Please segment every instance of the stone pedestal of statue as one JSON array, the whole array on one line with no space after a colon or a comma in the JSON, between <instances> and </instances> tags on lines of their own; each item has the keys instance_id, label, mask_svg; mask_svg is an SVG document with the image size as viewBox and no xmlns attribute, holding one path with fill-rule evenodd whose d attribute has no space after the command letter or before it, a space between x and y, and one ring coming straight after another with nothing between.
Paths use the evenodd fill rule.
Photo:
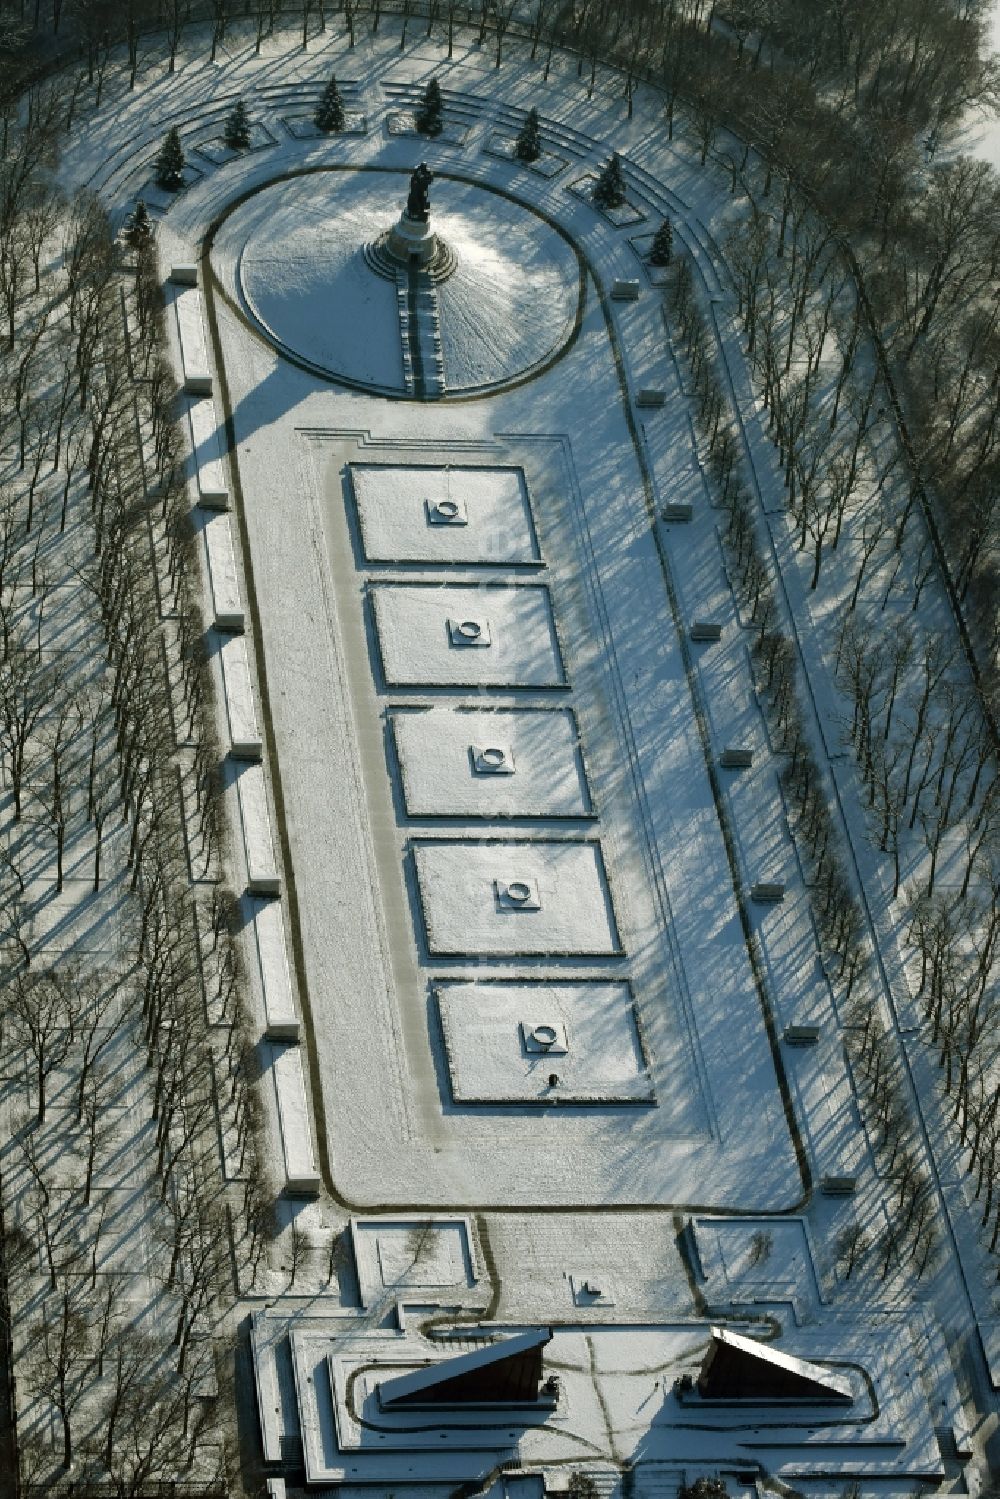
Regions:
<instances>
[{"instance_id":1,"label":"stone pedestal of statue","mask_svg":"<svg viewBox=\"0 0 1000 1499\"><path fill-rule=\"evenodd\" d=\"M456 257L446 242L433 231L430 224L429 188L435 174L422 162L411 175L406 205L395 225L364 246L364 256L371 269L385 279L395 280L402 270L415 270L425 273L435 284L444 281L456 269Z\"/></svg>"},{"instance_id":2,"label":"stone pedestal of statue","mask_svg":"<svg viewBox=\"0 0 1000 1499\"><path fill-rule=\"evenodd\" d=\"M437 239L428 220L414 220L404 211L397 223L389 232L388 247L390 254L404 265L416 264L419 268L429 265L437 253Z\"/></svg>"}]
</instances>

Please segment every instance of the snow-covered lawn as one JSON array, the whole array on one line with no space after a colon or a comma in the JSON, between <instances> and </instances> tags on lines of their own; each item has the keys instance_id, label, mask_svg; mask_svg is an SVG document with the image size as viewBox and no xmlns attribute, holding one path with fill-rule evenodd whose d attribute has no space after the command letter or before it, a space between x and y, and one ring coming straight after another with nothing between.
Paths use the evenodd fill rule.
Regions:
<instances>
[{"instance_id":1,"label":"snow-covered lawn","mask_svg":"<svg viewBox=\"0 0 1000 1499\"><path fill-rule=\"evenodd\" d=\"M431 954L446 956L610 956L621 950L599 844L588 842L476 842L416 841L413 852L427 942Z\"/></svg>"},{"instance_id":2,"label":"snow-covered lawn","mask_svg":"<svg viewBox=\"0 0 1000 1499\"><path fill-rule=\"evenodd\" d=\"M395 285L372 274L364 258L364 244L373 241L397 216L401 179L372 181L370 174L349 172L298 177L262 190L228 218L217 243L220 260L231 246L239 258L238 283L248 310L278 345L337 375L369 385L400 391L404 384Z\"/></svg>"},{"instance_id":3,"label":"snow-covered lawn","mask_svg":"<svg viewBox=\"0 0 1000 1499\"><path fill-rule=\"evenodd\" d=\"M655 1103L629 987L622 983L520 984L496 981L489 983L439 983L435 990L447 1052L452 1095L456 1102L554 1103Z\"/></svg>"},{"instance_id":4,"label":"snow-covered lawn","mask_svg":"<svg viewBox=\"0 0 1000 1499\"><path fill-rule=\"evenodd\" d=\"M561 687L565 681L547 588L535 585L510 586L489 584L479 587L424 583L418 585L376 584L371 590L382 671L388 686Z\"/></svg>"},{"instance_id":5,"label":"snow-covered lawn","mask_svg":"<svg viewBox=\"0 0 1000 1499\"><path fill-rule=\"evenodd\" d=\"M578 743L578 728L571 710L487 709L447 707L395 712L390 719L407 812L413 817L540 818L579 818L591 815L592 804Z\"/></svg>"},{"instance_id":6,"label":"snow-covered lawn","mask_svg":"<svg viewBox=\"0 0 1000 1499\"><path fill-rule=\"evenodd\" d=\"M522 473L515 469L452 467L381 466L358 464L351 467L351 479L365 557L370 562L482 563L486 562L531 564L541 562Z\"/></svg>"}]
</instances>

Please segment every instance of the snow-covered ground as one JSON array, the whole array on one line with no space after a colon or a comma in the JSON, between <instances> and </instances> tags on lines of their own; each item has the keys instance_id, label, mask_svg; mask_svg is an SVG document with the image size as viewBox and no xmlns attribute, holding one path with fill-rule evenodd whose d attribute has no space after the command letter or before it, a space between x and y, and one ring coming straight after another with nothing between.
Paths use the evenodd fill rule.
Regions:
<instances>
[{"instance_id":1,"label":"snow-covered ground","mask_svg":"<svg viewBox=\"0 0 1000 1499\"><path fill-rule=\"evenodd\" d=\"M468 587L451 583L378 584L371 591L381 667L387 686L396 687L563 687L565 677L547 589L542 585Z\"/></svg>"},{"instance_id":2,"label":"snow-covered ground","mask_svg":"<svg viewBox=\"0 0 1000 1499\"><path fill-rule=\"evenodd\" d=\"M402 390L403 372L394 284L372 274L364 259L364 245L374 240L390 220L401 189L398 183L370 182L367 174L338 174L321 177L305 176L265 189L235 211L217 241L220 261L231 243L239 246L238 286L250 311L278 344L321 368L366 385Z\"/></svg>"},{"instance_id":3,"label":"snow-covered ground","mask_svg":"<svg viewBox=\"0 0 1000 1499\"><path fill-rule=\"evenodd\" d=\"M243 511L261 617L283 805L302 926L307 1004L336 1177L354 1198L425 1192L441 1203L476 1197L587 1201L589 1195L782 1205L799 1200L801 1186L720 829L680 644L666 607L661 556L649 525L652 502L628 434L623 385L593 278L577 340L550 371L493 401L412 405L339 392L281 361L252 333L235 302L215 297L228 400L237 434ZM392 667L413 691L489 683L480 662L505 649L503 600L544 600L546 591L514 579L492 589L373 581L377 620L364 606L367 587L355 568L345 469L351 461L462 463L469 457L525 470L562 658L596 795L601 845L661 1104L645 1118L566 1118L563 1150L531 1151L540 1123L514 1116L487 1140L474 1120L445 1109L414 936L404 839L385 815L394 800L370 658L377 621ZM383 134L305 142L282 131L279 102L258 105L277 144L207 173L178 200L160 226L165 261L191 259L206 228L234 198L288 171L358 160L402 172L426 154L434 167L459 176L455 148ZM461 175L494 186L558 219L592 260L604 285L636 275L629 238L570 188L580 180L581 145L562 145L565 185L558 186L482 151L492 132L494 78L473 46L465 46L462 63L480 118L462 150ZM655 427L680 439L667 491L673 499L700 487L683 403L676 400ZM439 604L449 594L456 608L437 608L424 644L441 662L416 664L416 639L390 617L392 603ZM536 679L558 684L551 626L512 639ZM351 60L374 71L361 91L370 126L380 119L380 51L366 44ZM496 636L488 647L454 647L448 629L478 611ZM105 183L110 197L127 202L148 169L119 157ZM420 77L440 63L436 42L392 61L403 77ZM222 224L212 255L223 269L239 256L238 237L224 238L236 218L259 194ZM249 53L234 63L246 86L274 60ZM172 107L199 93L194 69L171 83ZM746 846L748 879L771 868L765 829L761 851ZM691 619L705 612L696 570L683 578ZM635 383L645 383L663 350L640 351ZM800 893L786 903L781 931L807 911ZM574 300L580 291L576 255L561 281ZM733 1056L740 1058L740 1092L726 1082ZM286 67L314 72L315 60L287 58ZM585 144L591 170L606 148ZM337 434L368 433L360 444ZM454 659L471 662L456 678Z\"/></svg>"},{"instance_id":4,"label":"snow-covered ground","mask_svg":"<svg viewBox=\"0 0 1000 1499\"><path fill-rule=\"evenodd\" d=\"M543 132L568 168L550 179L526 172L487 150L502 110L524 110L541 98L540 69L514 44L501 75L466 36L445 76L468 118L461 144L418 142L383 130L392 90L446 71L441 42L419 36L400 54L397 34L310 49L234 44L220 71L198 58L68 146L64 174L92 180L121 209L146 180L167 107L193 141L209 135L200 107L222 78L266 118L275 145L205 171L159 222L164 263L194 258L206 230L239 195L305 167L380 166L401 177L423 156L455 179L500 190L559 221L587 265L580 332L554 367L489 399L411 403L340 388L286 362L249 327L236 299L207 286L221 400L229 415L245 597L270 745L274 818L287 864L289 946L299 969L309 1081L328 1197L298 1215L314 1236L349 1204L391 1213L395 1231L427 1209L474 1209L495 1268L493 1313L512 1321L579 1316L581 1277L613 1285L606 1321L701 1317L724 1279L726 1307L767 1305L788 1336L799 1316L816 1320L795 1346L816 1356L847 1347L903 1400L906 1451L882 1471L926 1472L935 1455L912 1382L872 1347L871 1320L889 1312L912 1324L922 1384L948 1422L961 1412L937 1323L956 1346L991 1337L987 1262L965 1218L946 1220L943 1257L923 1287L888 1253L881 1282L871 1255L852 1280L837 1269L839 1234L861 1219L872 1237L886 1227L890 1191L845 1066L843 1015L818 953L811 894L791 836L773 744L753 691L742 611L729 585L694 435L688 393L631 238L652 231L666 210L712 301L716 342L726 357L790 613L885 951L872 1002L882 1013L908 994L898 955L900 921L865 843L856 782L844 757L824 609L810 592L732 315L720 243L740 204L683 139L665 143L659 99L639 91L630 124L613 76L585 107L573 64L557 62L543 101ZM426 776L427 740L397 751L404 716L527 705L541 716L549 699L561 714L550 750L562 780L586 770L597 820L569 830L555 815L512 831L457 796L450 829L419 825L449 774L474 775L470 744L442 752L442 778ZM516 508L514 549L381 560L361 543L349 475L358 462L411 468L523 469L542 570L523 576L524 510ZM628 1073L627 983L656 1105L526 1107L526 1023L562 1027L585 1088L597 1088L602 1028L612 1074ZM636 1385L600 1383L594 1344L572 1329L563 1348L585 1437L602 1456L677 1461L677 1432L653 1434ZM804 1233L762 1289L748 1245L724 1255L726 1272L680 1260L673 1214L683 1204L765 1231L770 1210ZM551 909L547 849L568 860L599 843L583 904L559 909L560 933L586 928L587 950L536 959L485 950L483 923L528 923ZM366 112L368 135L318 141L282 127L287 99L328 73L332 57ZM615 227L571 187L616 147L626 153L639 222ZM789 1456L782 1437L761 1464L790 1473L864 1472L879 1456ZM321 238L314 235L298 336L325 340ZM238 215L269 198L264 190L224 221L213 252L224 292L241 252ZM418 901L431 889L420 861L431 847L449 862L429 893L447 952L428 952ZM513 623L521 677L487 680L481 668ZM526 884L532 905L501 915L496 880ZM616 999L577 1025L570 986ZM857 1178L854 1196L834 1199L812 1190L823 1176ZM716 768L724 747L752 748L753 765L738 774ZM468 621L489 626L489 646L458 644L450 631ZM489 1020L491 983L517 990L500 1025ZM784 900L765 907L747 899L756 881L783 882ZM656 519L664 502L692 504L691 524L666 527ZM634 1369L640 1342L609 1344L608 1367ZM816 1046L783 1046L785 1025L817 1024ZM405 758L419 756L425 800L411 806ZM938 1118L927 1061L914 1072L924 1110ZM647 384L666 392L663 409L634 411L634 395ZM639 301L611 303L613 281L640 276ZM555 1001L521 1015L522 992L530 980ZM838 563L840 588L858 549L848 525ZM924 608L948 630L940 589L928 587ZM496 864L498 847L530 851L532 864ZM459 1026L480 993L482 1038ZM579 730L579 759L566 754L566 706ZM691 641L694 621L719 624L719 641ZM511 597L536 600L529 620L505 608ZM485 1110L470 1101L494 1086L503 1102ZM650 1345L658 1379L675 1356ZM389 315L377 314L374 340L389 340ZM465 986L453 1008L439 999L448 984ZM754 1460L735 1443L724 1449L739 1467ZM886 628L866 595L869 628ZM610 951L611 912L622 952Z\"/></svg>"},{"instance_id":5,"label":"snow-covered ground","mask_svg":"<svg viewBox=\"0 0 1000 1499\"><path fill-rule=\"evenodd\" d=\"M577 720L570 710L551 708L491 709L429 707L395 712L391 718L395 748L407 811L413 817L550 818L576 819L591 816L592 802L579 748Z\"/></svg>"},{"instance_id":6,"label":"snow-covered ground","mask_svg":"<svg viewBox=\"0 0 1000 1499\"><path fill-rule=\"evenodd\" d=\"M484 562L541 563L522 474L516 469L423 466L419 467L353 465L350 474L365 557L368 562L478 563Z\"/></svg>"},{"instance_id":7,"label":"snow-covered ground","mask_svg":"<svg viewBox=\"0 0 1000 1499\"><path fill-rule=\"evenodd\" d=\"M450 839L414 842L413 853L427 943L431 954L456 957L483 955L489 957L610 957L621 949L599 844L588 842L499 841L495 843L468 843Z\"/></svg>"}]
</instances>

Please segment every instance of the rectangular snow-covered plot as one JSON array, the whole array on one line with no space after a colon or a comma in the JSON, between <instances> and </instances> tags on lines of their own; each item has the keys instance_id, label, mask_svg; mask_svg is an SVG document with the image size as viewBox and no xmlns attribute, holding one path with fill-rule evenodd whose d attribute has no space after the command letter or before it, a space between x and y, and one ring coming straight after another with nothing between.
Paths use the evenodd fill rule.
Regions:
<instances>
[{"instance_id":1,"label":"rectangular snow-covered plot","mask_svg":"<svg viewBox=\"0 0 1000 1499\"><path fill-rule=\"evenodd\" d=\"M525 817L581 818L591 816L593 811L579 744L575 715L568 709L536 710L434 708L392 714L391 720L406 809L410 816Z\"/></svg>"},{"instance_id":2,"label":"rectangular snow-covered plot","mask_svg":"<svg viewBox=\"0 0 1000 1499\"><path fill-rule=\"evenodd\" d=\"M286 1337L286 1326L268 1320L267 1310L252 1313L251 1343L255 1385L264 1459L269 1463L281 1462L282 1455L281 1440L282 1428L282 1393L278 1367L278 1346Z\"/></svg>"},{"instance_id":3,"label":"rectangular snow-covered plot","mask_svg":"<svg viewBox=\"0 0 1000 1499\"><path fill-rule=\"evenodd\" d=\"M293 994L285 940L283 916L281 902L271 899L259 899L252 902L253 918L253 929L257 947L264 1001L266 1035L271 1039L298 1039L300 1026Z\"/></svg>"},{"instance_id":4,"label":"rectangular snow-covered plot","mask_svg":"<svg viewBox=\"0 0 1000 1499\"><path fill-rule=\"evenodd\" d=\"M198 287L176 287L174 301L181 352L184 391L193 394L211 394L212 386L204 324L202 295Z\"/></svg>"},{"instance_id":5,"label":"rectangular snow-covered plot","mask_svg":"<svg viewBox=\"0 0 1000 1499\"><path fill-rule=\"evenodd\" d=\"M384 678L387 686L560 687L567 685L547 587L539 585L493 585L377 584L370 589Z\"/></svg>"},{"instance_id":6,"label":"rectangular snow-covered plot","mask_svg":"<svg viewBox=\"0 0 1000 1499\"><path fill-rule=\"evenodd\" d=\"M222 637L220 652L227 714L230 732L230 752L236 759L261 760L262 744L257 720L247 654L246 640L243 635L227 635Z\"/></svg>"},{"instance_id":7,"label":"rectangular snow-covered plot","mask_svg":"<svg viewBox=\"0 0 1000 1499\"><path fill-rule=\"evenodd\" d=\"M453 1098L456 1103L655 1103L655 1099L629 985L623 982L525 983L459 981L437 983L435 989L446 1049Z\"/></svg>"},{"instance_id":8,"label":"rectangular snow-covered plot","mask_svg":"<svg viewBox=\"0 0 1000 1499\"><path fill-rule=\"evenodd\" d=\"M247 763L236 778L247 868L248 888L251 894L274 895L280 893L281 880L274 851L263 766Z\"/></svg>"},{"instance_id":9,"label":"rectangular snow-covered plot","mask_svg":"<svg viewBox=\"0 0 1000 1499\"><path fill-rule=\"evenodd\" d=\"M477 1280L469 1222L464 1218L417 1218L403 1220L351 1219L350 1228L362 1306L367 1307L387 1293L438 1290L444 1288L470 1290L476 1286Z\"/></svg>"},{"instance_id":10,"label":"rectangular snow-covered plot","mask_svg":"<svg viewBox=\"0 0 1000 1499\"><path fill-rule=\"evenodd\" d=\"M762 1299L767 1291L776 1298L793 1300L813 1313L824 1299L818 1280L809 1237L803 1220L779 1221L775 1220L692 1218L691 1225L710 1300L723 1304L729 1301L749 1301L756 1297Z\"/></svg>"},{"instance_id":11,"label":"rectangular snow-covered plot","mask_svg":"<svg viewBox=\"0 0 1000 1499\"><path fill-rule=\"evenodd\" d=\"M622 952L600 845L595 841L503 841L487 842L418 840L412 846L428 952L439 955L554 956L611 956Z\"/></svg>"},{"instance_id":12,"label":"rectangular snow-covered plot","mask_svg":"<svg viewBox=\"0 0 1000 1499\"><path fill-rule=\"evenodd\" d=\"M297 1045L272 1045L270 1071L274 1084L284 1160L285 1190L292 1193L314 1194L319 1191L321 1181L316 1164L301 1052Z\"/></svg>"},{"instance_id":13,"label":"rectangular snow-covered plot","mask_svg":"<svg viewBox=\"0 0 1000 1499\"><path fill-rule=\"evenodd\" d=\"M795 1105L796 1117L803 1126L816 1178L829 1177L856 1177L862 1168L866 1152L865 1138L851 1103L852 1093L842 1048L835 1040L829 1039L814 1046L786 1048L784 1052L785 1068Z\"/></svg>"},{"instance_id":14,"label":"rectangular snow-covered plot","mask_svg":"<svg viewBox=\"0 0 1000 1499\"><path fill-rule=\"evenodd\" d=\"M245 619L238 578L232 534L228 516L224 514L214 514L204 527L204 531L215 626L221 630L244 630Z\"/></svg>"},{"instance_id":15,"label":"rectangular snow-covered plot","mask_svg":"<svg viewBox=\"0 0 1000 1499\"><path fill-rule=\"evenodd\" d=\"M221 436L214 399L207 397L189 402L188 411L197 486L200 504L212 509L226 509L228 505L228 487L223 462Z\"/></svg>"},{"instance_id":16,"label":"rectangular snow-covered plot","mask_svg":"<svg viewBox=\"0 0 1000 1499\"><path fill-rule=\"evenodd\" d=\"M365 559L371 562L427 562L537 564L541 562L523 471L514 467L397 466L372 464L351 464L350 473Z\"/></svg>"}]
</instances>

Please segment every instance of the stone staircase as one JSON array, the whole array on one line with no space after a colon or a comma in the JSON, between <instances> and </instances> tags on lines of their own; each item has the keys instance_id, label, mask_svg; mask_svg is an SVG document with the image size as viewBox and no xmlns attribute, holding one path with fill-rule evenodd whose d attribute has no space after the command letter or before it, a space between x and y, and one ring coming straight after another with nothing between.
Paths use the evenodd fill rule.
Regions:
<instances>
[{"instance_id":1,"label":"stone staircase","mask_svg":"<svg viewBox=\"0 0 1000 1499\"><path fill-rule=\"evenodd\" d=\"M416 298L416 326L422 359L424 380L424 395L427 400L439 397L445 393L446 386L440 329L440 318L437 291L430 277L420 273L417 278L418 288Z\"/></svg>"},{"instance_id":2,"label":"stone staircase","mask_svg":"<svg viewBox=\"0 0 1000 1499\"><path fill-rule=\"evenodd\" d=\"M397 273L395 280L397 312L399 322L404 383L407 395L412 397L415 393L415 380L411 348L410 318L407 271L401 269Z\"/></svg>"},{"instance_id":3,"label":"stone staircase","mask_svg":"<svg viewBox=\"0 0 1000 1499\"><path fill-rule=\"evenodd\" d=\"M407 395L421 399L435 399L445 394L446 382L441 339L438 297L433 278L425 273L399 269L395 278L397 313L399 321L404 383Z\"/></svg>"}]
</instances>

